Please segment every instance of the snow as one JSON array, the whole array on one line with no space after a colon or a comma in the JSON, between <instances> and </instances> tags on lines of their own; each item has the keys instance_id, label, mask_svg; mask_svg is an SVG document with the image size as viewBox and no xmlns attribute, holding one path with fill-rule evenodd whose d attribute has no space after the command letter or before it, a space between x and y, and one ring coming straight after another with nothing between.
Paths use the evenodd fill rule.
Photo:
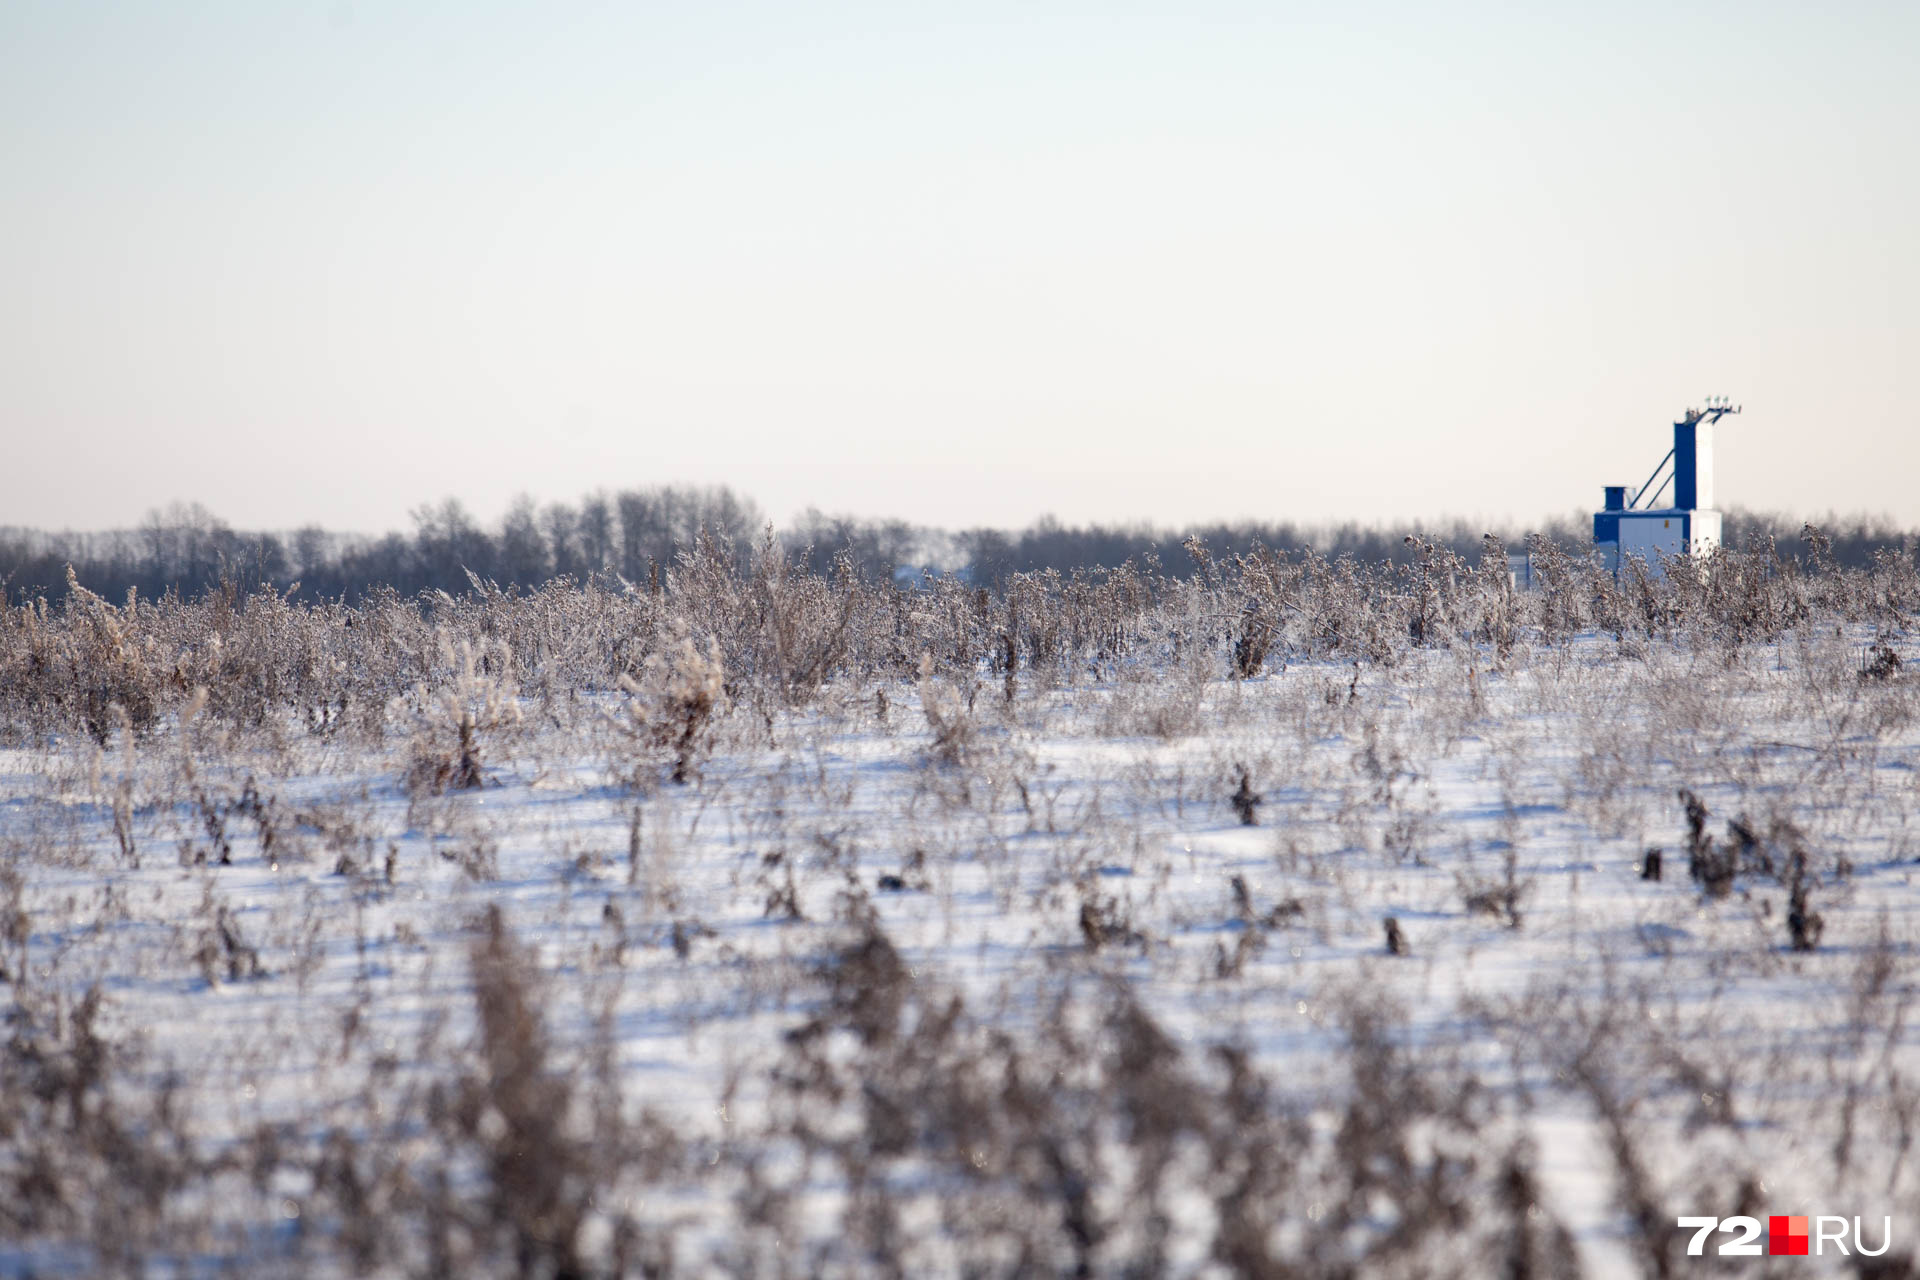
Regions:
<instances>
[{"instance_id":1,"label":"snow","mask_svg":"<svg viewBox=\"0 0 1920 1280\"><path fill-rule=\"evenodd\" d=\"M1391 1011L1394 1042L1481 1081L1500 1129L1531 1138L1543 1210L1568 1227L1588 1275L1639 1272L1606 1118L1573 1078L1579 1030L1600 1027L1647 1172L1670 1213L1727 1215L1737 1171L1763 1180L1761 1213L1893 1214L1896 1245L1914 1246L1911 1085L1920 1068L1909 1004L1915 989L1920 725L1911 688L1854 679L1866 635L1819 632L1732 654L1655 643L1636 656L1602 635L1524 651L1504 670L1474 649L1419 651L1385 670L1307 661L1246 681L1139 670L1057 689L976 687L964 759L941 762L912 682L889 685L884 717L864 681L833 683L815 703L754 719L736 708L688 784L621 785L609 694L588 696L483 743L483 789L409 795L402 743L171 727L140 748L75 741L0 752L0 857L22 877L28 970L12 997L72 1004L99 983L106 1039L140 1046L146 1086L173 1072L189 1127L217 1146L277 1124L310 1133L337 1119L360 1125L475 1052L471 939L491 906L536 960L540 1014L569 1069L584 1074L597 1024L609 1026L624 1106L654 1113L717 1168L711 1182L680 1175L627 1205L649 1224L674 1224L681 1265L697 1274L738 1246L739 1151L761 1147L763 1178L799 1181L803 1237L831 1239L847 1191L771 1130L784 1105L771 1081L793 1032L823 1007L818 968L849 937L847 894L856 889L919 983L960 993L971 1016L1018 1039L1036 1035L1063 984L1120 981L1193 1063L1215 1045L1239 1046L1288 1101L1323 1117L1349 1087L1343 1012L1359 1002ZM1721 901L1689 883L1681 787L1702 797L1717 839L1736 814L1800 830L1825 931L1813 952L1789 948L1784 878L1745 874ZM311 1188L284 1181L238 1190L208 1216L239 1233L206 1244L207 1256L278 1256ZM181 865L183 850L211 848L187 771L209 797L238 798L249 778L276 815L273 850L245 814L225 815L232 865ZM1214 1203L1177 1172L1168 1271L1213 1275ZM0 1271L57 1275L91 1269L86 1244L57 1234L0 1248ZM199 960L224 906L265 975L229 978L224 951ZM1467 909L1469 889L1501 890L1511 857L1518 921ZM131 788L137 870L119 853L112 810L123 777ZM1256 826L1241 826L1227 800L1243 766L1261 797ZM1091 949L1081 922L1091 901L1124 929ZM581 1228L587 1253L610 1250L614 1226L602 1215ZM936 1187L902 1219L937 1237ZM1859 1107L1844 1165L1835 1160L1837 1116ZM1878 996L1860 994L1875 955L1893 967ZM1382 919L1397 918L1411 953L1387 955ZM1640 879L1648 847L1664 848L1664 879Z\"/></svg>"}]
</instances>

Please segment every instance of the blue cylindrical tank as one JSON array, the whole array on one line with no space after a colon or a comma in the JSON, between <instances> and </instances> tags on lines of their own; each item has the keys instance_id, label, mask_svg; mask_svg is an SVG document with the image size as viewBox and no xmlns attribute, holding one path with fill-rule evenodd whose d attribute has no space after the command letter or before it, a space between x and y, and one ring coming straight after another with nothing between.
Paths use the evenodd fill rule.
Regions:
<instances>
[{"instance_id":1,"label":"blue cylindrical tank","mask_svg":"<svg viewBox=\"0 0 1920 1280\"><path fill-rule=\"evenodd\" d=\"M1619 512L1625 509L1626 486L1604 486L1604 499L1603 510L1594 514L1594 538L1596 543L1609 543L1618 541Z\"/></svg>"}]
</instances>

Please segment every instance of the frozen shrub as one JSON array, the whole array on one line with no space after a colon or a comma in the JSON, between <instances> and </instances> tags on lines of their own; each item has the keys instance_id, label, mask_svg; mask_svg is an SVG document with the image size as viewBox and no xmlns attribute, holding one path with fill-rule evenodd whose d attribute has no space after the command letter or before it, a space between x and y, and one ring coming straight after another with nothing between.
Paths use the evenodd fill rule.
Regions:
<instances>
[{"instance_id":1,"label":"frozen shrub","mask_svg":"<svg viewBox=\"0 0 1920 1280\"><path fill-rule=\"evenodd\" d=\"M1153 1275L1208 1260L1236 1275L1484 1275L1489 1257L1542 1268L1517 1275L1578 1275L1565 1230L1540 1203L1531 1147L1500 1135L1480 1083L1399 1048L1394 1016L1353 996L1339 999L1341 1089L1324 1099L1310 1123L1304 1104L1231 1043L1192 1055L1120 981L1072 983L1034 994L1039 1024L1018 1037L986 1025L960 995L917 977L882 933L869 924L821 968L822 1009L789 1037L770 1131L805 1153L809 1177L845 1188L836 1222L811 1257L812 1269L853 1274L918 1274L947 1269L976 1274Z\"/></svg>"},{"instance_id":2,"label":"frozen shrub","mask_svg":"<svg viewBox=\"0 0 1920 1280\"><path fill-rule=\"evenodd\" d=\"M1243 766L1238 768L1238 786L1228 799L1241 825L1250 827L1258 825L1257 809L1263 802L1259 793L1252 789L1250 771Z\"/></svg>"},{"instance_id":3,"label":"frozen shrub","mask_svg":"<svg viewBox=\"0 0 1920 1280\"><path fill-rule=\"evenodd\" d=\"M1887 682L1896 678L1902 670L1902 659L1882 638L1869 649L1863 661L1860 676L1863 681Z\"/></svg>"},{"instance_id":4,"label":"frozen shrub","mask_svg":"<svg viewBox=\"0 0 1920 1280\"><path fill-rule=\"evenodd\" d=\"M1446 546L1410 534L1403 542L1414 551L1414 559L1407 569L1409 584L1409 609L1407 629L1409 639L1415 647L1450 644L1458 635L1459 628L1454 606L1462 597L1461 584L1466 575L1464 563Z\"/></svg>"},{"instance_id":5,"label":"frozen shrub","mask_svg":"<svg viewBox=\"0 0 1920 1280\"><path fill-rule=\"evenodd\" d=\"M1724 898L1731 892L1737 870L1737 856L1732 850L1719 847L1713 837L1705 831L1708 809L1692 790L1681 789L1678 796L1684 806L1688 830L1688 866L1690 878L1702 887L1711 898Z\"/></svg>"},{"instance_id":6,"label":"frozen shrub","mask_svg":"<svg viewBox=\"0 0 1920 1280\"><path fill-rule=\"evenodd\" d=\"M140 1274L157 1251L191 1234L208 1210L203 1192L219 1168L185 1127L177 1101L178 1079L163 1073L148 1082L135 1073L138 1052L109 1041L101 1032L104 994L94 985L68 1010L18 1004L10 1011L8 1032L0 1047L0 1239L23 1244L35 1240L76 1241L85 1271ZM204 1196L198 1212L179 1201L196 1190Z\"/></svg>"},{"instance_id":7,"label":"frozen shrub","mask_svg":"<svg viewBox=\"0 0 1920 1280\"><path fill-rule=\"evenodd\" d=\"M25 878L14 866L0 866L0 984L17 983L24 984L30 979L27 964L28 947L31 931L31 919L25 907Z\"/></svg>"},{"instance_id":8,"label":"frozen shrub","mask_svg":"<svg viewBox=\"0 0 1920 1280\"><path fill-rule=\"evenodd\" d=\"M1519 636L1521 621L1520 601L1514 588L1512 571L1504 544L1494 534L1486 534L1482 542L1481 563L1473 576L1471 608L1477 617L1472 628L1474 638L1493 647L1496 665L1503 666L1509 661Z\"/></svg>"},{"instance_id":9,"label":"frozen shrub","mask_svg":"<svg viewBox=\"0 0 1920 1280\"><path fill-rule=\"evenodd\" d=\"M1283 638L1286 616L1299 611L1301 571L1283 556L1256 545L1249 554L1234 560L1234 577L1240 593L1239 610L1231 655L1231 666L1235 676L1244 680L1260 673L1273 646Z\"/></svg>"},{"instance_id":10,"label":"frozen shrub","mask_svg":"<svg viewBox=\"0 0 1920 1280\"><path fill-rule=\"evenodd\" d=\"M447 670L440 688L431 690L424 682L415 688L411 707L412 731L407 750L406 782L411 791L433 795L449 789L471 789L483 786L482 761L483 739L520 725L522 714L503 648L462 638L456 645L443 631L439 638L442 661Z\"/></svg>"},{"instance_id":11,"label":"frozen shrub","mask_svg":"<svg viewBox=\"0 0 1920 1280\"><path fill-rule=\"evenodd\" d=\"M754 556L750 596L756 629L753 639L757 664L785 704L809 702L826 680L847 661L862 593L850 562L844 555L836 559L832 577L797 572L770 528Z\"/></svg>"},{"instance_id":12,"label":"frozen shrub","mask_svg":"<svg viewBox=\"0 0 1920 1280\"><path fill-rule=\"evenodd\" d=\"M69 592L86 626L70 633L64 656L70 677L72 701L81 723L100 745L105 745L117 721L136 731L149 727L160 714L159 677L150 665L138 631L139 604L130 592L124 613L74 581L69 568Z\"/></svg>"},{"instance_id":13,"label":"frozen shrub","mask_svg":"<svg viewBox=\"0 0 1920 1280\"><path fill-rule=\"evenodd\" d=\"M479 1150L490 1187L488 1225L511 1236L511 1254L519 1259L524 1275L585 1275L578 1249L580 1228L592 1199L593 1187L583 1150L565 1129L572 1093L567 1078L553 1068L532 965L507 927L497 906L490 905L470 951L479 1026L480 1071L460 1084L451 1100L451 1121L456 1133Z\"/></svg>"},{"instance_id":14,"label":"frozen shrub","mask_svg":"<svg viewBox=\"0 0 1920 1280\"><path fill-rule=\"evenodd\" d=\"M1803 851L1796 849L1791 853L1789 876L1789 903L1787 922L1792 948L1797 951L1811 951L1817 948L1824 929L1824 919L1821 914L1812 910L1809 904L1808 893L1810 877L1806 867L1806 857Z\"/></svg>"},{"instance_id":15,"label":"frozen shrub","mask_svg":"<svg viewBox=\"0 0 1920 1280\"><path fill-rule=\"evenodd\" d=\"M257 950L246 942L239 926L227 904L219 904L211 925L204 933L195 954L195 959L208 986L216 989L220 984L220 973L223 969L226 980L233 983L265 976Z\"/></svg>"},{"instance_id":16,"label":"frozen shrub","mask_svg":"<svg viewBox=\"0 0 1920 1280\"><path fill-rule=\"evenodd\" d=\"M1578 568L1562 547L1554 541L1536 535L1529 538L1527 547L1537 588L1535 599L1542 640L1550 644L1561 642L1579 630L1585 619L1582 595L1583 582Z\"/></svg>"},{"instance_id":17,"label":"frozen shrub","mask_svg":"<svg viewBox=\"0 0 1920 1280\"><path fill-rule=\"evenodd\" d=\"M931 652L923 652L920 658L918 688L922 712L932 733L931 754L935 760L948 765L957 765L965 762L975 743L977 728L970 710L950 683L937 677Z\"/></svg>"},{"instance_id":18,"label":"frozen shrub","mask_svg":"<svg viewBox=\"0 0 1920 1280\"><path fill-rule=\"evenodd\" d=\"M716 717L726 709L725 673L719 642L710 636L703 650L683 626L665 649L648 656L640 678L622 677L620 687L628 696L616 720L626 751L638 751L643 759L658 751L670 756L672 781L682 785L691 779L697 764L709 748ZM615 769L635 785L643 785L649 766L629 759Z\"/></svg>"},{"instance_id":19,"label":"frozen shrub","mask_svg":"<svg viewBox=\"0 0 1920 1280\"><path fill-rule=\"evenodd\" d=\"M1089 952L1098 951L1107 946L1145 945L1147 938L1132 926L1130 906L1111 896L1099 893L1093 881L1089 880L1081 885L1077 923L1084 945Z\"/></svg>"},{"instance_id":20,"label":"frozen shrub","mask_svg":"<svg viewBox=\"0 0 1920 1280\"><path fill-rule=\"evenodd\" d=\"M1503 873L1500 879L1492 880L1464 871L1455 874L1465 909L1471 914L1491 916L1504 922L1509 928L1519 929L1522 921L1520 906L1533 886L1530 880L1522 880L1517 873L1517 853L1509 846L1503 855Z\"/></svg>"}]
</instances>

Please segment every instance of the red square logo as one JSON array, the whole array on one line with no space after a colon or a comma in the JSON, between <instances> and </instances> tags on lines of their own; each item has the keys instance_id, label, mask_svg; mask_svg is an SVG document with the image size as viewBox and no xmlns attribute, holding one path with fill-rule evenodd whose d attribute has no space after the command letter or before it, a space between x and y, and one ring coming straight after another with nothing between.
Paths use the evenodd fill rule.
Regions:
<instances>
[{"instance_id":1,"label":"red square logo","mask_svg":"<svg viewBox=\"0 0 1920 1280\"><path fill-rule=\"evenodd\" d=\"M1791 1216L1771 1216L1769 1220L1769 1253L1773 1255L1808 1255L1808 1217L1803 1215Z\"/></svg>"}]
</instances>

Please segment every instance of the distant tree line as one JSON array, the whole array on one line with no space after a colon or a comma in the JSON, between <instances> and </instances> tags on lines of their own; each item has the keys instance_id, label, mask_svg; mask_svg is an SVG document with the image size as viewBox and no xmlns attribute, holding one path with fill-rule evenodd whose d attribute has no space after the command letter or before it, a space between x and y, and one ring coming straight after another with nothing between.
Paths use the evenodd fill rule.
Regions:
<instances>
[{"instance_id":1,"label":"distant tree line","mask_svg":"<svg viewBox=\"0 0 1920 1280\"><path fill-rule=\"evenodd\" d=\"M1408 537L1445 546L1472 561L1480 554L1490 533L1510 551L1524 551L1529 535L1537 535L1576 553L1592 546L1591 515L1576 513L1528 530L1487 526L1456 519L1444 523L1386 526L1349 523L1316 527L1289 522L1238 522L1161 531L1145 525L1091 525L1073 528L1046 517L1021 531L973 530L956 536L967 568L975 581L993 581L1011 573L1153 563L1172 576L1188 577L1201 567L1187 547L1194 541L1212 558L1246 553L1256 546L1293 553L1310 547L1329 560L1349 556L1366 563L1410 563L1418 553ZM1884 518L1830 516L1810 522L1786 515L1733 509L1723 514L1723 543L1734 549L1760 549L1771 537L1777 554L1805 563L1814 553L1806 533L1810 525L1828 540L1832 559L1842 566L1865 566L1883 549L1913 556L1917 538Z\"/></svg>"},{"instance_id":2,"label":"distant tree line","mask_svg":"<svg viewBox=\"0 0 1920 1280\"><path fill-rule=\"evenodd\" d=\"M284 533L236 531L198 503L155 510L136 529L76 534L0 528L0 581L12 599L64 594L68 564L82 585L115 599L131 589L155 598L169 590L191 596L230 580L247 589L265 583L309 597L356 597L384 587L409 595L425 590L467 591L472 576L507 586L532 586L557 576L617 575L643 584L704 533L745 553L766 523L757 505L725 488L660 488L589 495L577 504L554 503L541 508L527 497L515 500L497 526L483 525L455 498L414 509L412 534L392 532L376 537L342 534L311 526Z\"/></svg>"},{"instance_id":3,"label":"distant tree line","mask_svg":"<svg viewBox=\"0 0 1920 1280\"><path fill-rule=\"evenodd\" d=\"M647 586L704 536L745 560L768 533L767 519L754 501L725 488L657 487L587 495L576 504L516 500L496 526L484 525L453 498L412 511L413 530L370 537L307 527L287 532L237 532L198 503L155 510L135 529L79 534L0 528L0 591L9 601L64 595L69 565L82 586L117 600L131 590L152 598L172 591L190 597L229 582L245 590L265 584L309 598L360 598L372 590L465 592L473 578L525 589L559 576L605 576ZM1021 572L1090 570L1128 563L1182 578L1199 570L1193 546L1216 558L1243 553L1258 545L1292 554L1309 547L1324 557L1400 562L1413 558L1409 534L1475 558L1489 532L1519 551L1529 531L1453 522L1422 526L1309 525L1244 521L1165 530L1141 524L1069 526L1049 517L1020 530L978 528L955 533L899 521L832 516L810 509L776 534L787 555L813 573L848 571L871 580L953 571L984 585ZM1880 551L1913 557L1917 538L1884 519L1830 516L1813 522L1839 565L1864 566ZM1733 509L1725 516L1725 542L1735 548L1760 547L1770 536L1779 554L1804 561L1816 556L1800 518ZM1576 551L1591 543L1588 516L1568 516L1531 531Z\"/></svg>"}]
</instances>

